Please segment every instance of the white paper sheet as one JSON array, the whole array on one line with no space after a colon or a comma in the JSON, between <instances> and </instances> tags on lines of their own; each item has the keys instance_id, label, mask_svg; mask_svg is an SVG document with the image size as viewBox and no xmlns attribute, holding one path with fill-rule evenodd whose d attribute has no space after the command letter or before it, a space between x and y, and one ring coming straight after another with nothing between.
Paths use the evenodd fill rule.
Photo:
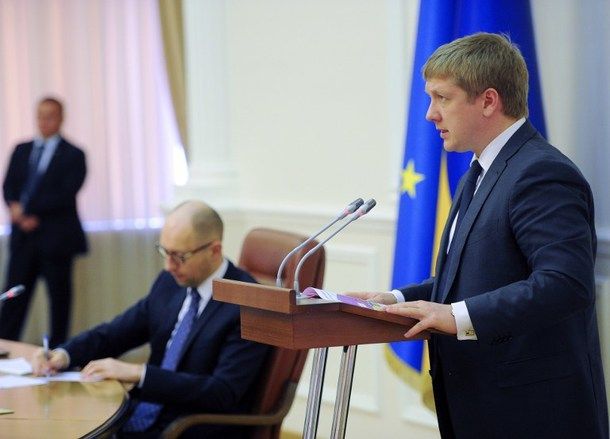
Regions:
<instances>
[{"instance_id":1,"label":"white paper sheet","mask_svg":"<svg viewBox=\"0 0 610 439\"><path fill-rule=\"evenodd\" d=\"M11 375L0 376L0 389L6 389L18 387L24 387L29 386L42 385L47 384L47 380L44 378L39 378L27 377Z\"/></svg>"},{"instance_id":2,"label":"white paper sheet","mask_svg":"<svg viewBox=\"0 0 610 439\"><path fill-rule=\"evenodd\" d=\"M22 357L11 359L0 359L0 372L10 374L23 375L27 374L32 373L32 368L29 362Z\"/></svg>"},{"instance_id":3,"label":"white paper sheet","mask_svg":"<svg viewBox=\"0 0 610 439\"><path fill-rule=\"evenodd\" d=\"M80 372L72 371L66 372L61 372L55 375L49 376L51 377L45 378L49 381L59 381L80 382L94 382L101 381L101 378L91 378L83 379Z\"/></svg>"}]
</instances>

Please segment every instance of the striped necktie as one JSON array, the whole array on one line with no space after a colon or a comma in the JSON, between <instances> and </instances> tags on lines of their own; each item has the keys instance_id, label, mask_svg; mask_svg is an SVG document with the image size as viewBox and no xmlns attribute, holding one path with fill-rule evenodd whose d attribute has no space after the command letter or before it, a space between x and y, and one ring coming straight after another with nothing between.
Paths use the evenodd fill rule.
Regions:
<instances>
[{"instance_id":1,"label":"striped necktie","mask_svg":"<svg viewBox=\"0 0 610 439\"><path fill-rule=\"evenodd\" d=\"M161 366L163 369L175 371L182 354L185 344L188 339L193 325L196 320L200 301L200 296L196 289L191 288L189 293L191 298L191 303L178 328L165 352ZM123 427L123 431L128 432L138 432L145 431L153 425L162 409L163 405L144 401L137 404L133 414L128 420Z\"/></svg>"}]
</instances>

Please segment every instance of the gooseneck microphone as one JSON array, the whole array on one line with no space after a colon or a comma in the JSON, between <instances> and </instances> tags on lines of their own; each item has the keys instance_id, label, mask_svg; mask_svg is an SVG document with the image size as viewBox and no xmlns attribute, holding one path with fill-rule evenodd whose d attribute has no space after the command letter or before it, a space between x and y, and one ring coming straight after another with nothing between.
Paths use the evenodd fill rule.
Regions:
<instances>
[{"instance_id":1,"label":"gooseneck microphone","mask_svg":"<svg viewBox=\"0 0 610 439\"><path fill-rule=\"evenodd\" d=\"M347 216L355 212L364 202L362 198L358 198L346 206L346 208L333 220L316 233L310 237L287 254L282 261L278 269L276 280L276 286L281 288L283 283L281 277L286 264L290 257L333 225Z\"/></svg>"},{"instance_id":2,"label":"gooseneck microphone","mask_svg":"<svg viewBox=\"0 0 610 439\"><path fill-rule=\"evenodd\" d=\"M376 205L376 201L374 199L370 199L360 207L344 224L329 236L315 246L304 255L299 262L296 268L294 278L294 289L298 297L301 293L298 280L300 271L305 261L323 245L344 229L346 227L354 221L366 214Z\"/></svg>"},{"instance_id":3,"label":"gooseneck microphone","mask_svg":"<svg viewBox=\"0 0 610 439\"><path fill-rule=\"evenodd\" d=\"M25 289L24 285L19 284L11 288L7 291L2 294L0 294L0 302L2 302L13 298L17 296L22 293Z\"/></svg>"}]
</instances>

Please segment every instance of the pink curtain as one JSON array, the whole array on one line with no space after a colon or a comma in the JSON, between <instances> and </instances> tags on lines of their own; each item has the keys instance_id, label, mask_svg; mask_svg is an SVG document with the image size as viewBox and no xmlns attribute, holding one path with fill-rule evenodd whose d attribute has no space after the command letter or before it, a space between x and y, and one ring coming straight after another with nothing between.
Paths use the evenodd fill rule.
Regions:
<instances>
[{"instance_id":1,"label":"pink curtain","mask_svg":"<svg viewBox=\"0 0 610 439\"><path fill-rule=\"evenodd\" d=\"M59 96L66 103L63 135L86 151L89 171L85 185L79 196L80 212L90 228L145 227L151 219L161 217L161 205L171 202L173 182L185 177L174 173L174 150L181 148L170 98L164 62L157 0L1 0L0 5L0 171L3 178L10 155L15 144L35 134L35 104L41 96L49 94ZM0 209L0 224L7 224L6 209Z\"/></svg>"}]
</instances>

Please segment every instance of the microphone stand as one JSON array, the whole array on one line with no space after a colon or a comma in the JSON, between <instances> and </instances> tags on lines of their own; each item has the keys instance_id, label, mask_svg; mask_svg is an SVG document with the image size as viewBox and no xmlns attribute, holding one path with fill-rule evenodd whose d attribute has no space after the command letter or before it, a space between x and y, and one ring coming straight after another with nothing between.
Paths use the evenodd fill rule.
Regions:
<instances>
[{"instance_id":1,"label":"microphone stand","mask_svg":"<svg viewBox=\"0 0 610 439\"><path fill-rule=\"evenodd\" d=\"M303 437L307 439L315 439L317 431L325 370L328 352L328 348L318 348L314 350L314 358L312 368L312 376L307 403L306 414L304 425ZM333 225L358 209L364 202L362 198L358 198L348 205L340 215L290 252L286 256L281 263L277 273L276 286L282 287L282 281L281 276L288 259L294 254ZM307 255L313 254L310 250ZM295 271L295 275L298 276L298 271Z\"/></svg>"},{"instance_id":2,"label":"microphone stand","mask_svg":"<svg viewBox=\"0 0 610 439\"><path fill-rule=\"evenodd\" d=\"M343 351L337 389L331 434L331 438L344 437L347 423L347 417L349 406L349 397L351 393L357 346L344 346ZM328 352L328 348L315 348L309 389L303 435L303 439L316 439L323 385ZM304 261L308 258L323 245L352 222L369 212L376 204L375 199L370 199L356 211L348 221L332 234L305 254L295 269L294 286L298 298L300 294L298 279L299 273Z\"/></svg>"},{"instance_id":3,"label":"microphone stand","mask_svg":"<svg viewBox=\"0 0 610 439\"><path fill-rule=\"evenodd\" d=\"M358 209L364 202L361 197L352 202L346 207L342 213L312 236L296 247L286 255L279 266L276 278L276 287L283 287L283 282L281 277L285 266L290 257L325 231L329 229L333 225Z\"/></svg>"},{"instance_id":4,"label":"microphone stand","mask_svg":"<svg viewBox=\"0 0 610 439\"><path fill-rule=\"evenodd\" d=\"M327 242L335 236L351 223L367 213L376 205L376 201L374 199L370 199L355 212L350 219L334 232L306 253L299 262L295 270L294 281L294 289L297 294L297 298L301 297L301 292L299 284L299 277L300 271L304 263L307 259Z\"/></svg>"}]
</instances>

